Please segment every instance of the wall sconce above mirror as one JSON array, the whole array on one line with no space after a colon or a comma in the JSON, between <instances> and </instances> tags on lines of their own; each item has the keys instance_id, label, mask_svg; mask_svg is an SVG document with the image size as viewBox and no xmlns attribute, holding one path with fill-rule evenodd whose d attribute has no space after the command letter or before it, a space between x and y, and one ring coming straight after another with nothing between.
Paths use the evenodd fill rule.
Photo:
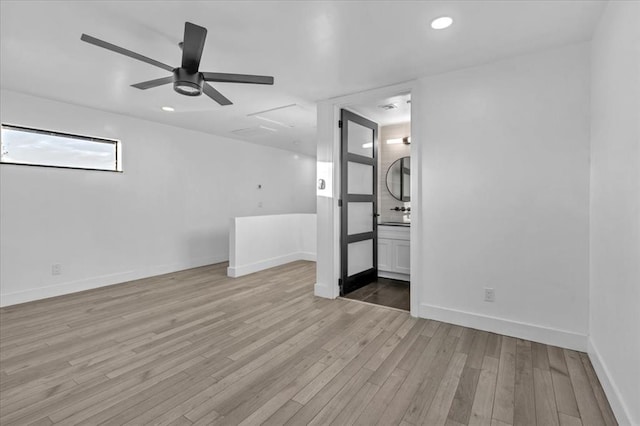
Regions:
<instances>
[{"instance_id":1,"label":"wall sconce above mirror","mask_svg":"<svg viewBox=\"0 0 640 426\"><path fill-rule=\"evenodd\" d=\"M397 160L388 168L386 175L386 185L389 192L395 199L405 202L409 202L411 193L410 184L410 157L406 156Z\"/></svg>"},{"instance_id":2,"label":"wall sconce above mirror","mask_svg":"<svg viewBox=\"0 0 640 426\"><path fill-rule=\"evenodd\" d=\"M411 137L409 136L401 138L388 139L386 140L386 144L401 144L409 145L411 142Z\"/></svg>"}]
</instances>

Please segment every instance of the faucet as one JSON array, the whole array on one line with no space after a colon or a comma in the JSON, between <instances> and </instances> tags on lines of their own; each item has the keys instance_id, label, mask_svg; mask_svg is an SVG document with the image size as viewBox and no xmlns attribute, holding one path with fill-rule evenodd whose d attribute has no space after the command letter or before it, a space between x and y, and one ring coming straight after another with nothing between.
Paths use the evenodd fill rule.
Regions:
<instances>
[{"instance_id":1,"label":"faucet","mask_svg":"<svg viewBox=\"0 0 640 426\"><path fill-rule=\"evenodd\" d=\"M402 207L397 206L395 207L390 209L390 210L398 212L403 212L403 214L401 215L406 216L407 221L408 220L410 220L411 208L402 206Z\"/></svg>"}]
</instances>

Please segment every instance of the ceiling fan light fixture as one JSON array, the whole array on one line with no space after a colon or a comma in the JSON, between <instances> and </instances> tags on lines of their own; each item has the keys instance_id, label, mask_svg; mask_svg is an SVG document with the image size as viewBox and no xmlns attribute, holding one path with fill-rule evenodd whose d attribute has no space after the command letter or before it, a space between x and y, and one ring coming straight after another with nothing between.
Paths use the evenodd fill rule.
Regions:
<instances>
[{"instance_id":1,"label":"ceiling fan light fixture","mask_svg":"<svg viewBox=\"0 0 640 426\"><path fill-rule=\"evenodd\" d=\"M190 96L198 96L202 93L200 87L194 83L178 81L174 83L174 90L179 93L183 95Z\"/></svg>"},{"instance_id":2,"label":"ceiling fan light fixture","mask_svg":"<svg viewBox=\"0 0 640 426\"><path fill-rule=\"evenodd\" d=\"M204 79L201 73L189 73L183 68L177 68L174 72L174 90L182 95L191 96L198 96L202 94Z\"/></svg>"}]
</instances>

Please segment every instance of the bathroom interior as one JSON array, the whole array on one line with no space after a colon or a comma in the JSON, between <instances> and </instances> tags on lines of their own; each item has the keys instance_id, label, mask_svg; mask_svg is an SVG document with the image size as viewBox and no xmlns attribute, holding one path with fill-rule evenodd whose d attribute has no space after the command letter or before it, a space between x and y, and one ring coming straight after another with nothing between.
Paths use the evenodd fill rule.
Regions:
<instances>
[{"instance_id":1,"label":"bathroom interior","mask_svg":"<svg viewBox=\"0 0 640 426\"><path fill-rule=\"evenodd\" d=\"M369 104L352 106L350 110L378 123L377 158L377 227L378 277L376 281L343 296L347 298L403 310L410 311L410 240L411 208L411 167L410 163L411 149L411 93L405 93L378 100Z\"/></svg>"}]
</instances>

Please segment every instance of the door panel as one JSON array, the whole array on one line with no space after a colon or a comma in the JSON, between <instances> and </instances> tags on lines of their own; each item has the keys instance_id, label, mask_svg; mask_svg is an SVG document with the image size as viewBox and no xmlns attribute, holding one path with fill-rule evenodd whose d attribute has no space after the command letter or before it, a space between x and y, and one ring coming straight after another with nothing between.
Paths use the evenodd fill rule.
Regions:
<instances>
[{"instance_id":1,"label":"door panel","mask_svg":"<svg viewBox=\"0 0 640 426\"><path fill-rule=\"evenodd\" d=\"M373 267L372 252L372 239L371 239L348 244L348 254L349 258L348 273L350 276L370 269Z\"/></svg>"},{"instance_id":2,"label":"door panel","mask_svg":"<svg viewBox=\"0 0 640 426\"><path fill-rule=\"evenodd\" d=\"M373 158L374 156L374 140L375 136L371 128L348 119L346 120L348 121L342 120L347 123L347 132L349 133L348 146L348 152L366 157Z\"/></svg>"},{"instance_id":3,"label":"door panel","mask_svg":"<svg viewBox=\"0 0 640 426\"><path fill-rule=\"evenodd\" d=\"M378 125L373 122L346 110L341 111L341 202L341 263L340 294L344 295L377 279L377 137Z\"/></svg>"},{"instance_id":4,"label":"door panel","mask_svg":"<svg viewBox=\"0 0 640 426\"><path fill-rule=\"evenodd\" d=\"M374 166L349 161L347 166L348 168L348 194L361 194L372 195L374 190L373 186L374 174Z\"/></svg>"},{"instance_id":5,"label":"door panel","mask_svg":"<svg viewBox=\"0 0 640 426\"><path fill-rule=\"evenodd\" d=\"M374 223L374 207L373 203L354 203L350 202L348 206L348 229L349 235L358 234L368 232L373 232Z\"/></svg>"}]
</instances>

